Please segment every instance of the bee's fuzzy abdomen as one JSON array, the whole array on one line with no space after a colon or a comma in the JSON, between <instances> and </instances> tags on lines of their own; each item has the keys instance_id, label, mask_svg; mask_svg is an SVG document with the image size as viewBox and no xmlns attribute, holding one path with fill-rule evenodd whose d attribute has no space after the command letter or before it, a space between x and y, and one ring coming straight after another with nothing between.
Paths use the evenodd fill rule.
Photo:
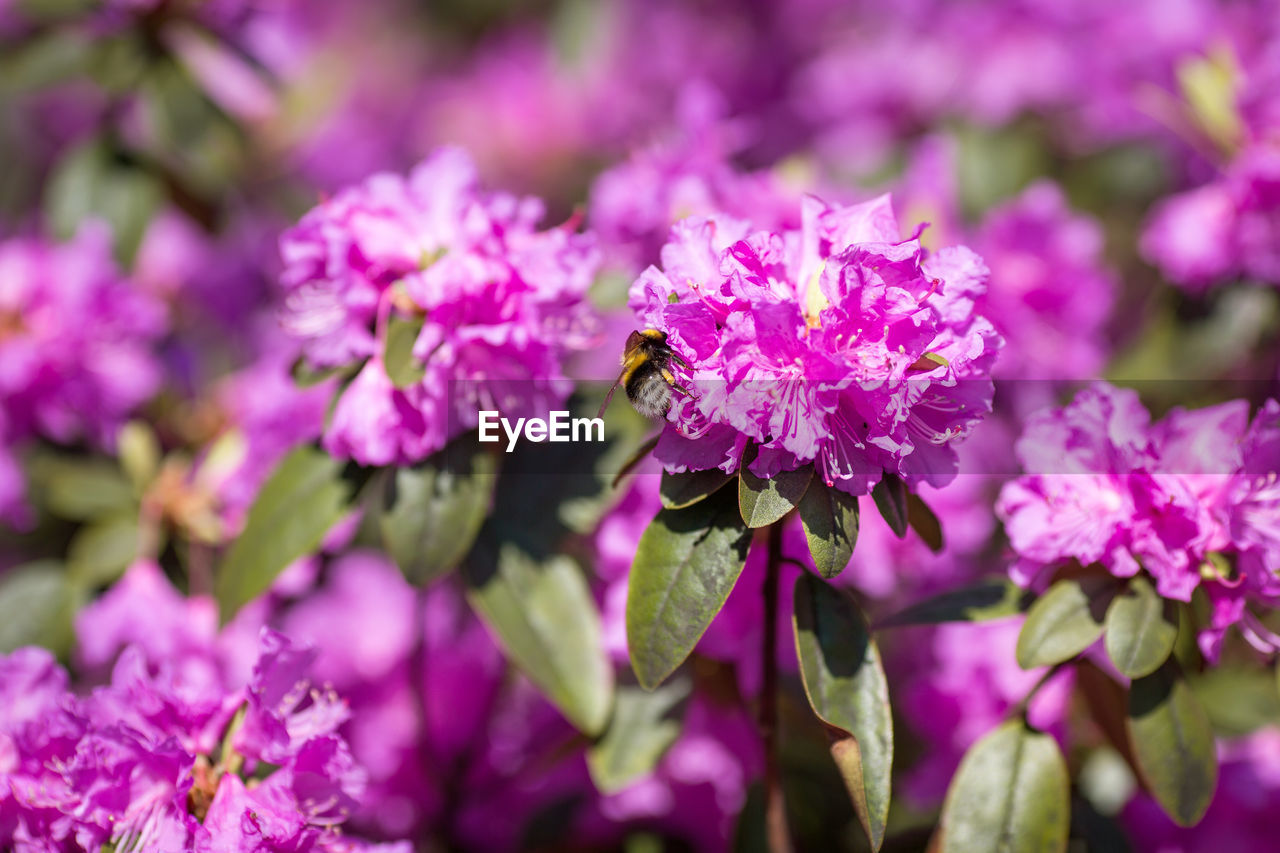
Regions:
<instances>
[{"instance_id":1,"label":"bee's fuzzy abdomen","mask_svg":"<svg viewBox=\"0 0 1280 853\"><path fill-rule=\"evenodd\" d=\"M646 363L631 376L625 387L627 395L636 411L646 418L653 419L665 418L672 404L672 393L671 388L654 364Z\"/></svg>"}]
</instances>

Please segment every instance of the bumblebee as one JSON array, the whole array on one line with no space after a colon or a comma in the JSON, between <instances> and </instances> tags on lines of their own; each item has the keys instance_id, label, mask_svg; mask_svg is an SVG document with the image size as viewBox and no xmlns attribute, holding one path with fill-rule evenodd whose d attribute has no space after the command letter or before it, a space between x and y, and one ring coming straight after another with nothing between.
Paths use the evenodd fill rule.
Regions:
<instances>
[{"instance_id":1,"label":"bumblebee","mask_svg":"<svg viewBox=\"0 0 1280 853\"><path fill-rule=\"evenodd\" d=\"M616 389L621 384L633 406L642 416L652 419L665 418L671 407L673 392L686 396L690 394L689 390L680 385L669 368L673 360L687 368L689 363L667 345L667 334L657 329L646 329L632 332L629 336L621 360L622 370L618 378L610 389L600 410L601 415L609 404Z\"/></svg>"}]
</instances>

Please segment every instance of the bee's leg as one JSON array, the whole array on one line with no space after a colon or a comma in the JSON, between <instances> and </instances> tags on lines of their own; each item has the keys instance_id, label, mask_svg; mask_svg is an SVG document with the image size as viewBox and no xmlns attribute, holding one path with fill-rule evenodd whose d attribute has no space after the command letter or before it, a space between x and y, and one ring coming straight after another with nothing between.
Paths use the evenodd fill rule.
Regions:
<instances>
[{"instance_id":1,"label":"bee's leg","mask_svg":"<svg viewBox=\"0 0 1280 853\"><path fill-rule=\"evenodd\" d=\"M674 375L668 370L664 368L661 372L663 378L674 391L685 396L691 396L691 392L686 388L678 383Z\"/></svg>"},{"instance_id":2,"label":"bee's leg","mask_svg":"<svg viewBox=\"0 0 1280 853\"><path fill-rule=\"evenodd\" d=\"M673 349L670 349L670 356L677 361L686 368L690 367L689 363L677 352Z\"/></svg>"}]
</instances>

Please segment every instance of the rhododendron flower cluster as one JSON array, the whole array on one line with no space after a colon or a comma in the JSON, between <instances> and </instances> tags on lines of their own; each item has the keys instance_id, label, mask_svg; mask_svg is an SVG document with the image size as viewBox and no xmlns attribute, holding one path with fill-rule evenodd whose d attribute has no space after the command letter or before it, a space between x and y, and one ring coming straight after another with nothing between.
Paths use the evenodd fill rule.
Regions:
<instances>
[{"instance_id":1,"label":"rhododendron flower cluster","mask_svg":"<svg viewBox=\"0 0 1280 853\"><path fill-rule=\"evenodd\" d=\"M1207 653L1215 654L1225 628L1237 623L1247 638L1265 649L1275 648L1275 637L1246 606L1251 603L1274 604L1280 591L1274 568L1280 564L1280 534L1275 523L1280 494L1275 473L1280 469L1280 403L1269 399L1250 421L1248 402L1241 400L1197 410L1176 409L1154 424L1135 392L1100 384L1080 393L1069 406L1031 416L1017 445L1017 455L1028 474L1004 486L997 506L1018 559L1016 575L1030 582L1044 569L1074 560L1085 566L1096 563L1120 578L1147 572L1162 596L1188 602L1196 588L1203 588L1214 605L1211 627L1200 638Z\"/></svg>"},{"instance_id":2,"label":"rhododendron flower cluster","mask_svg":"<svg viewBox=\"0 0 1280 853\"><path fill-rule=\"evenodd\" d=\"M1002 339L973 307L986 288L987 268L978 256L962 246L929 253L920 246L919 231L903 239L887 196L852 206L830 206L813 197L803 201L800 229L761 232L745 222L725 217L687 219L674 226L662 254L662 269L650 268L633 283L629 302L643 325L661 330L688 366L679 376L692 385L674 409L656 452L667 470L736 469L748 440L761 448L751 470L766 477L813 461L824 479L853 494L864 494L888 471L912 482L946 483L956 471L953 441L966 433L991 406L990 371Z\"/></svg>"},{"instance_id":3,"label":"rhododendron flower cluster","mask_svg":"<svg viewBox=\"0 0 1280 853\"><path fill-rule=\"evenodd\" d=\"M560 369L564 353L586 344L590 319L583 298L594 274L596 255L590 239L573 231L570 224L542 231L535 228L544 211L538 200L480 191L472 162L460 149L443 149L415 168L407 178L381 173L319 205L281 237L286 328L303 341L305 360L318 369L364 364L339 400L323 442L331 452L367 464L410 463L431 455L461 430L475 427L478 409L499 410L515 418L543 414L569 393ZM423 324L412 340L410 378L390 377L386 356L388 325L396 319Z\"/></svg>"},{"instance_id":4,"label":"rhododendron flower cluster","mask_svg":"<svg viewBox=\"0 0 1280 853\"><path fill-rule=\"evenodd\" d=\"M129 415L158 389L164 374L155 349L168 324L164 305L131 286L111 257L110 233L102 224L88 224L69 242L60 244L37 238L18 238L0 244L0 372L0 404L9 442L40 436L62 444L85 440L99 446L112 447L117 429Z\"/></svg>"},{"instance_id":5,"label":"rhododendron flower cluster","mask_svg":"<svg viewBox=\"0 0 1280 853\"><path fill-rule=\"evenodd\" d=\"M1230 83L1214 94L1213 112L1197 117L1210 125L1206 130L1224 151L1223 161L1213 179L1197 187L1167 197L1154 206L1139 244L1144 255L1174 283L1195 292L1237 278L1273 285L1280 284L1280 145L1280 52L1274 45L1240 69L1234 52L1218 50L1213 57L1219 74L1227 76ZM1205 58L1196 70L1213 68Z\"/></svg>"},{"instance_id":6,"label":"rhododendron flower cluster","mask_svg":"<svg viewBox=\"0 0 1280 853\"><path fill-rule=\"evenodd\" d=\"M409 851L408 845L371 846L343 837L338 829L364 788L364 776L337 730L348 714L338 697L312 686L307 673L316 652L296 645L277 633L264 630L252 679L243 690L224 693L201 692L164 663L150 669L141 650L131 646L120 655L109 683L82 697L70 691L67 676L48 652L30 647L0 658L0 689L4 710L0 722L4 775L0 790L0 841L19 850L96 849L108 843L118 850L362 851Z\"/></svg>"}]
</instances>

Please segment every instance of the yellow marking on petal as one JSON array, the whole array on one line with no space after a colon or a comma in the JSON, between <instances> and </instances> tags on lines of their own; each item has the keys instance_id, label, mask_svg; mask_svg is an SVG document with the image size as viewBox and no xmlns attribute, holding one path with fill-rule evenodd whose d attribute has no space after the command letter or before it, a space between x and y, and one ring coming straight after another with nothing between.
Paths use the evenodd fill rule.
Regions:
<instances>
[{"instance_id":1,"label":"yellow marking on petal","mask_svg":"<svg viewBox=\"0 0 1280 853\"><path fill-rule=\"evenodd\" d=\"M824 259L819 265L810 279L806 286L804 315L806 326L810 329L819 328L821 324L820 314L822 310L829 306L830 302L818 283L825 268L826 260Z\"/></svg>"}]
</instances>

